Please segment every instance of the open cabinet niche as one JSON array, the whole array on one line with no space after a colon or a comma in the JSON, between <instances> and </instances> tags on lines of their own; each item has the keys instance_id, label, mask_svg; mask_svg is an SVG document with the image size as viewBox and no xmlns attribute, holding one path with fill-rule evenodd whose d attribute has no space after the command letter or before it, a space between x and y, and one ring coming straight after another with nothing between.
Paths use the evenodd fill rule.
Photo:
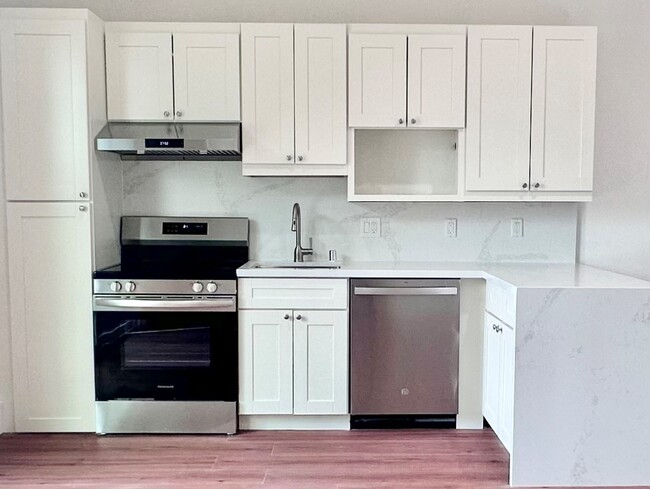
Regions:
<instances>
[{"instance_id":1,"label":"open cabinet niche","mask_svg":"<svg viewBox=\"0 0 650 489\"><path fill-rule=\"evenodd\" d=\"M455 130L407 129L357 129L350 132L350 162L348 186L349 201L460 201L459 181L462 181L461 167L464 131Z\"/></svg>"}]
</instances>

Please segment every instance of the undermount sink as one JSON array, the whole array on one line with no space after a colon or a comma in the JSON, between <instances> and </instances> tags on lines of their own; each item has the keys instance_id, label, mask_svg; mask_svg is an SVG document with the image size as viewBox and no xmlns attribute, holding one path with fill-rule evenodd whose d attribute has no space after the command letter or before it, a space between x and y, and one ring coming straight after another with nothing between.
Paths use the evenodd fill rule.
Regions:
<instances>
[{"instance_id":1,"label":"undermount sink","mask_svg":"<svg viewBox=\"0 0 650 489\"><path fill-rule=\"evenodd\" d=\"M259 264L255 264L252 268L261 269L340 269L341 265L337 263L333 262L291 262L287 263L279 263Z\"/></svg>"}]
</instances>

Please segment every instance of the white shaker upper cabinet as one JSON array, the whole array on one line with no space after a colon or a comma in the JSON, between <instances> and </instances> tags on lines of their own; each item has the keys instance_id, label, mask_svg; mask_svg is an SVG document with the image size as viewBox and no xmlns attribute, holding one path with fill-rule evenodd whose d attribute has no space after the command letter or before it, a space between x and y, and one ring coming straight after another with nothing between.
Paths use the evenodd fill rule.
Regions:
<instances>
[{"instance_id":1,"label":"white shaker upper cabinet","mask_svg":"<svg viewBox=\"0 0 650 489\"><path fill-rule=\"evenodd\" d=\"M465 124L466 36L462 35L409 35L408 43L408 125L412 127L429 128L462 128Z\"/></svg>"},{"instance_id":2,"label":"white shaker upper cabinet","mask_svg":"<svg viewBox=\"0 0 650 489\"><path fill-rule=\"evenodd\" d=\"M242 24L241 29L242 55L242 121L243 163L268 164L290 164L294 162L294 95L293 24Z\"/></svg>"},{"instance_id":3,"label":"white shaker upper cabinet","mask_svg":"<svg viewBox=\"0 0 650 489\"><path fill-rule=\"evenodd\" d=\"M308 164L347 164L347 126L346 122L347 100L346 61L346 25L310 24L295 24L294 29L295 57L295 155L298 163Z\"/></svg>"},{"instance_id":4,"label":"white shaker upper cabinet","mask_svg":"<svg viewBox=\"0 0 650 489\"><path fill-rule=\"evenodd\" d=\"M240 121L239 56L239 34L207 34L179 33L173 35L174 49L174 73L175 119L187 121Z\"/></svg>"},{"instance_id":5,"label":"white shaker upper cabinet","mask_svg":"<svg viewBox=\"0 0 650 489\"><path fill-rule=\"evenodd\" d=\"M8 200L54 201L78 199L81 192L87 196L89 192L89 152L86 47L86 28L84 20L7 20L0 23L0 38L4 127L6 191Z\"/></svg>"},{"instance_id":6,"label":"white shaker upper cabinet","mask_svg":"<svg viewBox=\"0 0 650 489\"><path fill-rule=\"evenodd\" d=\"M108 117L111 120L160 121L173 119L174 111L172 68L172 36L168 33L150 33L108 32L106 36L106 62Z\"/></svg>"},{"instance_id":7,"label":"white shaker upper cabinet","mask_svg":"<svg viewBox=\"0 0 650 489\"><path fill-rule=\"evenodd\" d=\"M16 424L17 432L95 432L95 405L93 363L93 327L92 304L91 213L87 206L81 206L77 203L9 203L7 214L12 346Z\"/></svg>"},{"instance_id":8,"label":"white shaker upper cabinet","mask_svg":"<svg viewBox=\"0 0 650 489\"><path fill-rule=\"evenodd\" d=\"M469 26L468 31L466 159L466 191L526 191L529 186L530 141L530 116L532 26Z\"/></svg>"},{"instance_id":9,"label":"white shaker upper cabinet","mask_svg":"<svg viewBox=\"0 0 650 489\"><path fill-rule=\"evenodd\" d=\"M349 36L349 127L406 127L406 98L407 84L406 79L407 37L403 35L354 34Z\"/></svg>"},{"instance_id":10,"label":"white shaker upper cabinet","mask_svg":"<svg viewBox=\"0 0 650 489\"><path fill-rule=\"evenodd\" d=\"M595 106L597 32L595 27L534 27L533 61L531 152L531 190L548 191L591 191L593 178L594 128Z\"/></svg>"}]
</instances>

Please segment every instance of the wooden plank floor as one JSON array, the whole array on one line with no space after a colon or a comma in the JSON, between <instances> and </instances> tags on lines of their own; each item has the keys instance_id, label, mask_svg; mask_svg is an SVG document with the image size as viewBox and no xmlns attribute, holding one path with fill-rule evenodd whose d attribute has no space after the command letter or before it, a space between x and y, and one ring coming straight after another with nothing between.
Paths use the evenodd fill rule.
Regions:
<instances>
[{"instance_id":1,"label":"wooden plank floor","mask_svg":"<svg viewBox=\"0 0 650 489\"><path fill-rule=\"evenodd\" d=\"M101 488L130 489L158 488L289 489L507 488L508 455L490 430L466 431L434 430L428 431L281 432L245 432L234 437L216 436L118 436L98 437L94 435L0 435L0 487L21 488L31 487L96 489Z\"/></svg>"}]
</instances>

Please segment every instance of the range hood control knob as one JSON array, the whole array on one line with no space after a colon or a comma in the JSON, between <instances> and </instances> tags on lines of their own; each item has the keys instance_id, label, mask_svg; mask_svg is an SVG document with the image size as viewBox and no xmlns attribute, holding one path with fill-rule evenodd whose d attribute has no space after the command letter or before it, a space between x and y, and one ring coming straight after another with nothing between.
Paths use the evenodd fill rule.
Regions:
<instances>
[{"instance_id":1,"label":"range hood control knob","mask_svg":"<svg viewBox=\"0 0 650 489\"><path fill-rule=\"evenodd\" d=\"M113 292L118 292L122 289L122 285L119 281L115 281L110 284L110 290Z\"/></svg>"},{"instance_id":2,"label":"range hood control knob","mask_svg":"<svg viewBox=\"0 0 650 489\"><path fill-rule=\"evenodd\" d=\"M202 292L204 287L202 283L200 282L196 282L192 285L192 289L195 293L199 293Z\"/></svg>"},{"instance_id":3,"label":"range hood control knob","mask_svg":"<svg viewBox=\"0 0 650 489\"><path fill-rule=\"evenodd\" d=\"M206 287L208 293L214 293L217 291L218 287L218 285L217 284L213 282L209 282Z\"/></svg>"},{"instance_id":4,"label":"range hood control knob","mask_svg":"<svg viewBox=\"0 0 650 489\"><path fill-rule=\"evenodd\" d=\"M134 282L130 281L126 283L124 287L126 292L131 292L135 291L136 287L136 285Z\"/></svg>"}]
</instances>

